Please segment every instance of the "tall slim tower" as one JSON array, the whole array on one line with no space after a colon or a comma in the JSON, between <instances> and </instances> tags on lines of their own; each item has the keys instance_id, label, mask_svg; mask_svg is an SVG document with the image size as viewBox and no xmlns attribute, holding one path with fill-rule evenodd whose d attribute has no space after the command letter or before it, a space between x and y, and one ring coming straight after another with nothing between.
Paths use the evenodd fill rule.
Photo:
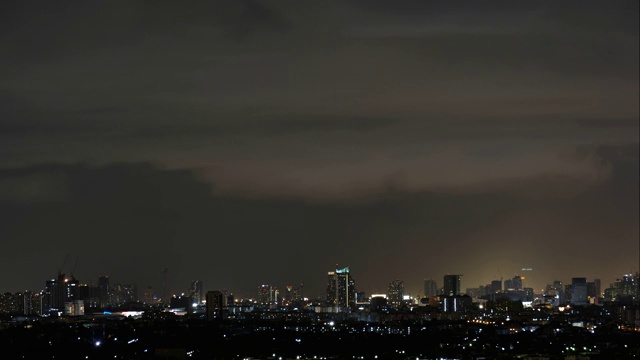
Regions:
<instances>
[{"instance_id":1,"label":"tall slim tower","mask_svg":"<svg viewBox=\"0 0 640 360\"><path fill-rule=\"evenodd\" d=\"M201 280L195 280L191 282L190 295L198 305L201 303L203 299L203 284Z\"/></svg>"},{"instance_id":2,"label":"tall slim tower","mask_svg":"<svg viewBox=\"0 0 640 360\"><path fill-rule=\"evenodd\" d=\"M165 304L169 304L170 302L171 296L171 292L169 284L169 279L168 268L163 269L163 282L162 303Z\"/></svg>"},{"instance_id":3,"label":"tall slim tower","mask_svg":"<svg viewBox=\"0 0 640 360\"><path fill-rule=\"evenodd\" d=\"M107 276L100 276L98 280L98 289L99 307L103 308L109 305L109 296L110 292L109 283L109 277Z\"/></svg>"}]
</instances>

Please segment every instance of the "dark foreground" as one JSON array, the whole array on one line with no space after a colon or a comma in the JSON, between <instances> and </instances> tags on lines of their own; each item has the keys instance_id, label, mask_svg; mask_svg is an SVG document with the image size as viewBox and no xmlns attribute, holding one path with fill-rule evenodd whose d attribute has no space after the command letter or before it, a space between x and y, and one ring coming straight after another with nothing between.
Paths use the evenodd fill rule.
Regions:
<instances>
[{"instance_id":1,"label":"dark foreground","mask_svg":"<svg viewBox=\"0 0 640 360\"><path fill-rule=\"evenodd\" d=\"M312 324L265 321L229 322L214 324L199 320L154 319L121 319L43 320L6 323L0 331L1 359L224 359L247 358L270 359L434 359L438 358L459 359L511 359L515 358L552 359L627 359L640 358L640 333L621 330L616 326L598 328L590 331L583 328L550 323L531 331L511 324L480 324L468 321L431 321L421 324L397 322L393 324L351 322Z\"/></svg>"}]
</instances>

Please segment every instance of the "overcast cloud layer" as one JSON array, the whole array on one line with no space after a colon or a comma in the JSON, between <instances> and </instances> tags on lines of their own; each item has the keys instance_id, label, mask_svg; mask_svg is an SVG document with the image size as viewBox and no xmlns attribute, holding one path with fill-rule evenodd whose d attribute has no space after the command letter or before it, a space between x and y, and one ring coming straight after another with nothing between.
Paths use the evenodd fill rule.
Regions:
<instances>
[{"instance_id":1,"label":"overcast cloud layer","mask_svg":"<svg viewBox=\"0 0 640 360\"><path fill-rule=\"evenodd\" d=\"M311 294L321 294L325 273L336 263L350 265L363 291L376 291L395 278L404 279L411 290L419 291L422 277L441 278L445 272L465 274L463 287L473 287L533 266L530 285L540 287L557 278L568 282L572 276L602 277L605 286L622 272L638 271L638 193L639 69L638 2L484 2L364 1L344 2L258 1L210 2L186 5L167 1L84 2L13 2L0 3L0 236L7 249L0 256L0 291L42 287L68 253L81 256L77 275L86 282L106 272L119 281L159 287L161 270L169 267L175 288L184 289L193 278L202 277L208 289L226 288L248 294L263 281L281 285L304 281ZM18 277L9 269L23 268L25 260L32 264Z\"/></svg>"}]
</instances>

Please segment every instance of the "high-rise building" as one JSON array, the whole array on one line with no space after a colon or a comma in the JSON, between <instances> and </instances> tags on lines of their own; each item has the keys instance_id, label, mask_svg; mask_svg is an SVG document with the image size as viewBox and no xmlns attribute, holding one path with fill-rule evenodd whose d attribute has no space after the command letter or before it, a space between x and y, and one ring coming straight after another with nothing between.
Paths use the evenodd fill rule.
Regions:
<instances>
[{"instance_id":1,"label":"high-rise building","mask_svg":"<svg viewBox=\"0 0 640 360\"><path fill-rule=\"evenodd\" d=\"M444 275L444 285L443 289L444 295L449 296L456 296L461 295L460 287L461 283L461 275Z\"/></svg>"},{"instance_id":2,"label":"high-rise building","mask_svg":"<svg viewBox=\"0 0 640 360\"><path fill-rule=\"evenodd\" d=\"M425 279L424 282L424 295L427 296L434 296L438 295L438 290L436 281L433 279Z\"/></svg>"},{"instance_id":3,"label":"high-rise building","mask_svg":"<svg viewBox=\"0 0 640 360\"><path fill-rule=\"evenodd\" d=\"M223 309L226 305L225 302L225 298L224 294L220 291L208 291L206 294L206 315L207 321L222 320Z\"/></svg>"},{"instance_id":4,"label":"high-rise building","mask_svg":"<svg viewBox=\"0 0 640 360\"><path fill-rule=\"evenodd\" d=\"M293 300L296 301L302 301L304 298L304 283L300 283L300 285L299 286L294 288L293 291Z\"/></svg>"},{"instance_id":5,"label":"high-rise building","mask_svg":"<svg viewBox=\"0 0 640 360\"><path fill-rule=\"evenodd\" d=\"M291 285L286 285L285 288L285 294L284 299L288 304L293 298L293 286Z\"/></svg>"},{"instance_id":6,"label":"high-rise building","mask_svg":"<svg viewBox=\"0 0 640 360\"><path fill-rule=\"evenodd\" d=\"M21 293L15 293L13 294L8 292L0 295L0 313L11 314L16 315L23 314L23 309L24 295Z\"/></svg>"},{"instance_id":7,"label":"high-rise building","mask_svg":"<svg viewBox=\"0 0 640 360\"><path fill-rule=\"evenodd\" d=\"M590 302L593 300L590 300L597 297L597 295L596 286L594 282L587 282L586 285L587 296L587 300Z\"/></svg>"},{"instance_id":8,"label":"high-rise building","mask_svg":"<svg viewBox=\"0 0 640 360\"><path fill-rule=\"evenodd\" d=\"M23 311L24 315L37 315L41 314L42 308L42 293L38 292L26 291L25 290L23 300Z\"/></svg>"},{"instance_id":9,"label":"high-rise building","mask_svg":"<svg viewBox=\"0 0 640 360\"><path fill-rule=\"evenodd\" d=\"M634 274L624 274L622 279L618 279L617 284L617 294L621 296L636 296L638 287L638 275L634 276Z\"/></svg>"},{"instance_id":10,"label":"high-rise building","mask_svg":"<svg viewBox=\"0 0 640 360\"><path fill-rule=\"evenodd\" d=\"M128 303L137 301L137 288L136 284L122 284L117 282L112 286L110 288L110 301L109 301L112 306L119 306Z\"/></svg>"},{"instance_id":11,"label":"high-rise building","mask_svg":"<svg viewBox=\"0 0 640 360\"><path fill-rule=\"evenodd\" d=\"M515 289L512 279L505 279L504 281L504 285L503 289L506 291L507 290L511 290Z\"/></svg>"},{"instance_id":12,"label":"high-rise building","mask_svg":"<svg viewBox=\"0 0 640 360\"><path fill-rule=\"evenodd\" d=\"M355 293L356 293L354 280L351 276L349 266L338 270L328 272L328 279L326 297L327 301L334 306L341 307L351 307L355 306Z\"/></svg>"},{"instance_id":13,"label":"high-rise building","mask_svg":"<svg viewBox=\"0 0 640 360\"><path fill-rule=\"evenodd\" d=\"M199 304L202 302L203 298L203 284L201 280L195 280L191 282L190 292L190 296L194 299L195 303Z\"/></svg>"},{"instance_id":14,"label":"high-rise building","mask_svg":"<svg viewBox=\"0 0 640 360\"><path fill-rule=\"evenodd\" d=\"M571 291L571 305L584 305L588 304L587 287L587 283L586 278L572 278Z\"/></svg>"},{"instance_id":15,"label":"high-rise building","mask_svg":"<svg viewBox=\"0 0 640 360\"><path fill-rule=\"evenodd\" d=\"M404 282L400 280L394 280L389 284L388 291L388 301L391 306L395 307L399 307L402 305L404 293Z\"/></svg>"},{"instance_id":16,"label":"high-rise building","mask_svg":"<svg viewBox=\"0 0 640 360\"><path fill-rule=\"evenodd\" d=\"M148 286L144 289L143 294L142 301L147 304L155 304L154 294L153 289L151 286Z\"/></svg>"},{"instance_id":17,"label":"high-rise building","mask_svg":"<svg viewBox=\"0 0 640 360\"><path fill-rule=\"evenodd\" d=\"M263 305L268 305L272 303L273 289L272 285L264 284L258 288L258 304Z\"/></svg>"},{"instance_id":18,"label":"high-rise building","mask_svg":"<svg viewBox=\"0 0 640 360\"><path fill-rule=\"evenodd\" d=\"M100 276L98 279L98 287L99 295L98 293L99 303L99 307L103 308L109 306L109 296L110 292L109 283L109 277L107 276Z\"/></svg>"},{"instance_id":19,"label":"high-rise building","mask_svg":"<svg viewBox=\"0 0 640 360\"><path fill-rule=\"evenodd\" d=\"M493 280L491 283L491 293L495 293L494 294L502 291L502 281L500 280Z\"/></svg>"},{"instance_id":20,"label":"high-rise building","mask_svg":"<svg viewBox=\"0 0 640 360\"><path fill-rule=\"evenodd\" d=\"M601 279L594 279L593 283L594 283L596 295L598 297L602 297L601 286Z\"/></svg>"},{"instance_id":21,"label":"high-rise building","mask_svg":"<svg viewBox=\"0 0 640 360\"><path fill-rule=\"evenodd\" d=\"M90 285L84 284L78 284L76 290L77 296L74 298L77 300L83 300L84 306L86 308L97 308L99 305L99 291L98 287Z\"/></svg>"},{"instance_id":22,"label":"high-rise building","mask_svg":"<svg viewBox=\"0 0 640 360\"><path fill-rule=\"evenodd\" d=\"M47 280L45 284L44 305L44 310L47 314L52 313L59 313L64 311L65 295L66 291L65 282L65 275L60 273L59 273L56 278L52 278L51 280Z\"/></svg>"},{"instance_id":23,"label":"high-rise building","mask_svg":"<svg viewBox=\"0 0 640 360\"><path fill-rule=\"evenodd\" d=\"M524 277L517 275L515 275L512 280L512 285L515 290L519 290L523 288L523 283Z\"/></svg>"},{"instance_id":24,"label":"high-rise building","mask_svg":"<svg viewBox=\"0 0 640 360\"><path fill-rule=\"evenodd\" d=\"M65 312L64 310L65 315L76 316L80 316L84 315L85 310L84 309L84 301L82 300L72 300L74 301L69 301L65 302Z\"/></svg>"}]
</instances>

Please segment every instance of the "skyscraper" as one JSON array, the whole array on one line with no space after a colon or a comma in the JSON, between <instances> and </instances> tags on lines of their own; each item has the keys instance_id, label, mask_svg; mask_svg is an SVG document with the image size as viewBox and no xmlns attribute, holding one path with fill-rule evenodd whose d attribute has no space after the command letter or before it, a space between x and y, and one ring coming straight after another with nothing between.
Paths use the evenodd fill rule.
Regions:
<instances>
[{"instance_id":1,"label":"skyscraper","mask_svg":"<svg viewBox=\"0 0 640 360\"><path fill-rule=\"evenodd\" d=\"M505 279L504 282L504 287L503 287L505 291L507 290L511 290L515 289L514 287L513 280L511 279Z\"/></svg>"},{"instance_id":2,"label":"skyscraper","mask_svg":"<svg viewBox=\"0 0 640 360\"><path fill-rule=\"evenodd\" d=\"M65 275L60 273L59 273L56 278L46 281L45 287L44 302L44 309L45 313L64 312L66 290L65 281Z\"/></svg>"},{"instance_id":3,"label":"skyscraper","mask_svg":"<svg viewBox=\"0 0 640 360\"><path fill-rule=\"evenodd\" d=\"M389 284L388 293L388 300L391 306L398 307L402 304L404 292L404 285L403 281L399 280L394 280Z\"/></svg>"},{"instance_id":4,"label":"skyscraper","mask_svg":"<svg viewBox=\"0 0 640 360\"><path fill-rule=\"evenodd\" d=\"M493 280L491 283L491 290L490 288L491 293L497 293L502 291L502 281L500 280Z\"/></svg>"},{"instance_id":5,"label":"skyscraper","mask_svg":"<svg viewBox=\"0 0 640 360\"><path fill-rule=\"evenodd\" d=\"M461 275L444 275L444 295L449 296L456 296L461 294L460 290L461 280Z\"/></svg>"},{"instance_id":6,"label":"skyscraper","mask_svg":"<svg viewBox=\"0 0 640 360\"><path fill-rule=\"evenodd\" d=\"M222 320L222 312L225 305L225 298L224 294L220 291L208 291L206 294L206 315L207 321Z\"/></svg>"},{"instance_id":7,"label":"skyscraper","mask_svg":"<svg viewBox=\"0 0 640 360\"><path fill-rule=\"evenodd\" d=\"M203 298L203 285L202 281L198 280L195 280L191 282L190 292L190 296L193 298L195 303L199 304L202 302Z\"/></svg>"},{"instance_id":8,"label":"skyscraper","mask_svg":"<svg viewBox=\"0 0 640 360\"><path fill-rule=\"evenodd\" d=\"M262 284L258 289L258 303L262 305L268 305L272 303L273 292L273 288L272 286L267 284Z\"/></svg>"},{"instance_id":9,"label":"skyscraper","mask_svg":"<svg viewBox=\"0 0 640 360\"><path fill-rule=\"evenodd\" d=\"M515 275L512 280L512 285L515 290L519 290L523 288L523 283L524 277L518 276L520 275Z\"/></svg>"},{"instance_id":10,"label":"skyscraper","mask_svg":"<svg viewBox=\"0 0 640 360\"><path fill-rule=\"evenodd\" d=\"M438 295L437 282L433 279L425 279L424 282L424 295L427 296L434 296Z\"/></svg>"},{"instance_id":11,"label":"skyscraper","mask_svg":"<svg viewBox=\"0 0 640 360\"><path fill-rule=\"evenodd\" d=\"M354 280L351 276L349 266L338 270L328 272L328 278L326 298L333 306L344 307L351 307L355 306L355 284Z\"/></svg>"},{"instance_id":12,"label":"skyscraper","mask_svg":"<svg viewBox=\"0 0 640 360\"><path fill-rule=\"evenodd\" d=\"M588 303L587 292L587 283L586 278L572 278L571 291L571 305L585 305Z\"/></svg>"},{"instance_id":13,"label":"skyscraper","mask_svg":"<svg viewBox=\"0 0 640 360\"><path fill-rule=\"evenodd\" d=\"M601 286L601 279L594 279L593 283L594 283L596 295L598 297L602 297Z\"/></svg>"},{"instance_id":14,"label":"skyscraper","mask_svg":"<svg viewBox=\"0 0 640 360\"><path fill-rule=\"evenodd\" d=\"M153 288L151 286L147 286L147 288L145 288L143 294L142 301L147 304L153 304L155 303L154 296Z\"/></svg>"},{"instance_id":15,"label":"skyscraper","mask_svg":"<svg viewBox=\"0 0 640 360\"><path fill-rule=\"evenodd\" d=\"M109 305L109 295L110 291L109 286L109 277L107 276L100 276L98 279L98 289L99 307L105 307Z\"/></svg>"}]
</instances>

